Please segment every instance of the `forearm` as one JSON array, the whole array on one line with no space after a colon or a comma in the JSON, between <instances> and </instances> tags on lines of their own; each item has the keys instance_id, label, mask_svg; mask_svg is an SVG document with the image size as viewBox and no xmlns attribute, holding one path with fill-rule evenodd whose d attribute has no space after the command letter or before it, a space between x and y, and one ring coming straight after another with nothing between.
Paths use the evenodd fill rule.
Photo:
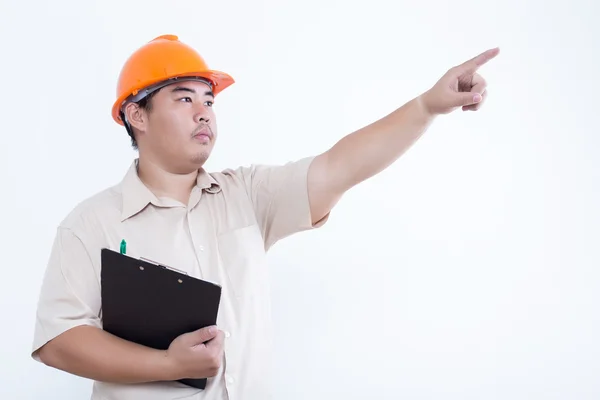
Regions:
<instances>
[{"instance_id":1,"label":"forearm","mask_svg":"<svg viewBox=\"0 0 600 400\"><path fill-rule=\"evenodd\" d=\"M173 374L173 368L169 365L166 352L149 348L126 341L97 328L88 326L81 326L72 329L62 334L44 346L40 351L40 357L42 362L53 367L76 375L99 381L119 383L136 383L177 379Z\"/></svg>"},{"instance_id":2,"label":"forearm","mask_svg":"<svg viewBox=\"0 0 600 400\"><path fill-rule=\"evenodd\" d=\"M414 144L422 135L433 121L433 117L428 113L421 103L419 98L415 98L390 114L363 128L344 137L327 152L327 162L330 175L330 182L341 193L382 171L394 162Z\"/></svg>"}]
</instances>

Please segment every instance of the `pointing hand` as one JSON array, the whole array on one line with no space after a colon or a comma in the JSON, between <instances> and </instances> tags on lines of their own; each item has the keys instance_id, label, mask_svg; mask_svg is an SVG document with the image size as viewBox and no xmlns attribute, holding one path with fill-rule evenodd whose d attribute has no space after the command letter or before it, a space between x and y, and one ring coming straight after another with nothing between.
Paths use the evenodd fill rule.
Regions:
<instances>
[{"instance_id":1,"label":"pointing hand","mask_svg":"<svg viewBox=\"0 0 600 400\"><path fill-rule=\"evenodd\" d=\"M486 51L467 61L448 70L431 89L421 95L420 99L427 112L433 116L441 114L447 114L460 107L465 111L469 110L476 111L481 107L487 95L486 87L487 85L483 77L476 72L483 65L498 55L500 48L494 48Z\"/></svg>"}]
</instances>

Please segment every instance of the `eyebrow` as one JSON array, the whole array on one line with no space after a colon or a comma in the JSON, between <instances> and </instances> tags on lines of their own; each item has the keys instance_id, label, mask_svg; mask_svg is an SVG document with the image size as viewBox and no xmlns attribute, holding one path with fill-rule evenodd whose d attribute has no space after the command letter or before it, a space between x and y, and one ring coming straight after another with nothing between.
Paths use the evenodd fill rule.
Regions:
<instances>
[{"instance_id":1,"label":"eyebrow","mask_svg":"<svg viewBox=\"0 0 600 400\"><path fill-rule=\"evenodd\" d=\"M188 92L196 94L197 93L194 89L183 86L178 86L174 88L173 88L171 92L173 93L178 92ZM209 90L204 92L204 95L214 97L212 90Z\"/></svg>"}]
</instances>

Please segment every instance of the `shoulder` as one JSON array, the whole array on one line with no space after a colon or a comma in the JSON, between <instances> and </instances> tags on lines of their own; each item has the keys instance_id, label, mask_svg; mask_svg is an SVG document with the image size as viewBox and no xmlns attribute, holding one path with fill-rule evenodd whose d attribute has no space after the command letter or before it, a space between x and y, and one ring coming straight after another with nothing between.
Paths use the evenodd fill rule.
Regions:
<instances>
[{"instance_id":1,"label":"shoulder","mask_svg":"<svg viewBox=\"0 0 600 400\"><path fill-rule=\"evenodd\" d=\"M209 172L210 176L217 181L222 188L237 187L245 187L252 186L263 183L281 183L288 182L296 178L305 178L311 164L315 157L309 156L300 159L279 164L261 164L257 163L239 166L235 168L227 168L217 172Z\"/></svg>"},{"instance_id":2,"label":"shoulder","mask_svg":"<svg viewBox=\"0 0 600 400\"><path fill-rule=\"evenodd\" d=\"M249 178L251 178L257 170L261 170L269 166L258 164L250 164L248 165L242 165L235 167L230 167L217 171L213 171L209 173L211 177L217 181L221 185L234 185L242 183Z\"/></svg>"},{"instance_id":3,"label":"shoulder","mask_svg":"<svg viewBox=\"0 0 600 400\"><path fill-rule=\"evenodd\" d=\"M228 197L234 197L242 195L245 197L255 178L257 172L267 167L263 165L251 164L234 167L224 168L225 169L208 172L209 176L218 184L221 190L222 194Z\"/></svg>"},{"instance_id":4,"label":"shoulder","mask_svg":"<svg viewBox=\"0 0 600 400\"><path fill-rule=\"evenodd\" d=\"M76 234L80 234L87 231L97 229L101 229L103 224L109 221L114 220L119 218L122 207L122 194L120 185L114 185L98 192L80 201L62 220L59 224L59 228L69 230Z\"/></svg>"}]
</instances>

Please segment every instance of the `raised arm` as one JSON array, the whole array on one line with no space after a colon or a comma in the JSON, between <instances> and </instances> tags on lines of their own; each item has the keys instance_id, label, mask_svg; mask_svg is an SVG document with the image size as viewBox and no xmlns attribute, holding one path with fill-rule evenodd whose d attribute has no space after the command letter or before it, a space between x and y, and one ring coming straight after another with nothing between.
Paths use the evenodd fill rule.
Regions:
<instances>
[{"instance_id":1,"label":"raised arm","mask_svg":"<svg viewBox=\"0 0 600 400\"><path fill-rule=\"evenodd\" d=\"M498 54L499 49L495 48L482 53L460 65L452 68L429 90L383 118L344 137L326 152L316 157L308 172L308 188L313 222L319 221L323 216L327 215L347 190L384 170L409 149L424 133L437 115L446 114L460 107L464 110L478 110L487 96L485 80L477 73L477 69Z\"/></svg>"}]
</instances>

